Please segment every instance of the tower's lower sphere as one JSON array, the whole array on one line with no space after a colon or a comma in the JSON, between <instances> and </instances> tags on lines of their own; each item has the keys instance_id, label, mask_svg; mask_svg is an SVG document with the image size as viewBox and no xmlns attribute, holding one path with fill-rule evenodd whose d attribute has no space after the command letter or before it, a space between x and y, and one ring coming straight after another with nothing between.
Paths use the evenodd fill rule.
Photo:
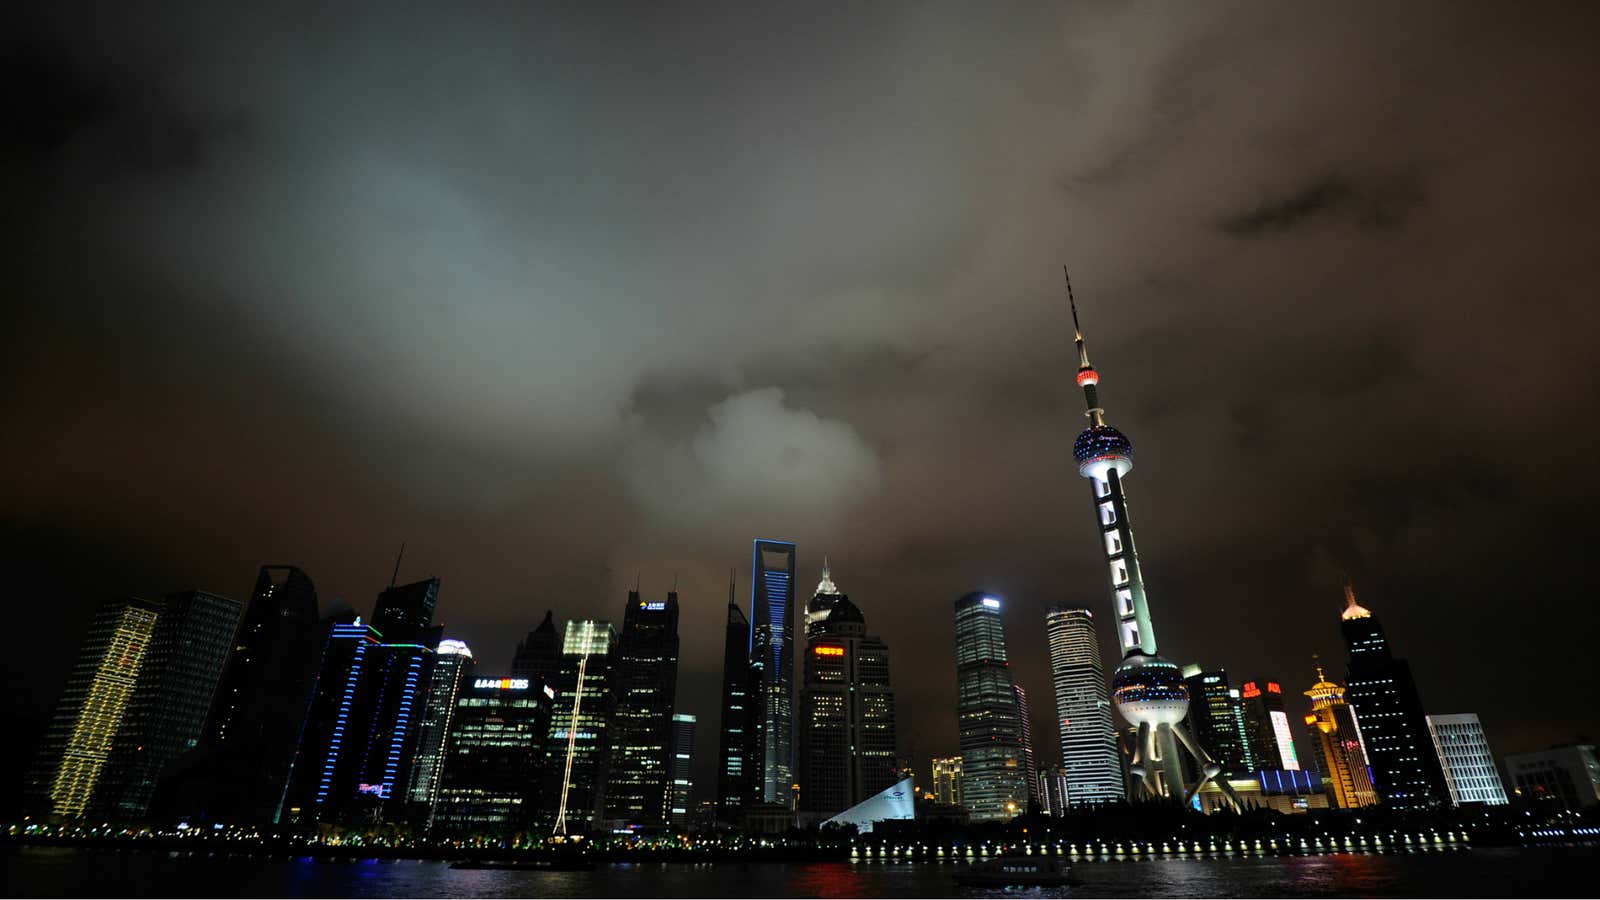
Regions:
<instances>
[{"instance_id":1,"label":"tower's lower sphere","mask_svg":"<svg viewBox=\"0 0 1600 900\"><path fill-rule=\"evenodd\" d=\"M1159 657L1139 654L1127 657L1112 675L1112 701L1126 721L1134 725L1149 724L1152 728L1163 724L1176 725L1185 718L1189 705L1189 693L1180 668L1175 664Z\"/></svg>"}]
</instances>

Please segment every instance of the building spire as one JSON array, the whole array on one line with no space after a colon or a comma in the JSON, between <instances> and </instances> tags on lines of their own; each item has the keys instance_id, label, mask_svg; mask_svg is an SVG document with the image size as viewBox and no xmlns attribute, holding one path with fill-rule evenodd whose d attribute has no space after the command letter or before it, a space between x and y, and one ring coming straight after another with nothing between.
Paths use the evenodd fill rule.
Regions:
<instances>
[{"instance_id":1,"label":"building spire","mask_svg":"<svg viewBox=\"0 0 1600 900\"><path fill-rule=\"evenodd\" d=\"M831 571L825 554L821 578L814 595L836 595L840 593L837 587L831 579Z\"/></svg>"},{"instance_id":2,"label":"building spire","mask_svg":"<svg viewBox=\"0 0 1600 900\"><path fill-rule=\"evenodd\" d=\"M1062 266L1066 289L1074 325L1075 342L1078 354L1079 367L1076 376L1076 384L1084 390L1088 409L1085 414L1090 420L1092 425L1104 426L1103 410L1099 405L1097 395L1098 374L1089 361L1084 339L1079 321L1067 266Z\"/></svg>"},{"instance_id":3,"label":"building spire","mask_svg":"<svg viewBox=\"0 0 1600 900\"><path fill-rule=\"evenodd\" d=\"M1346 575L1344 592L1347 605L1341 614L1341 619L1346 621L1371 617L1371 612L1357 602L1351 579Z\"/></svg>"},{"instance_id":4,"label":"building spire","mask_svg":"<svg viewBox=\"0 0 1600 900\"><path fill-rule=\"evenodd\" d=\"M735 598L735 568L730 568L730 573L728 589L728 605L735 608L737 605Z\"/></svg>"}]
</instances>

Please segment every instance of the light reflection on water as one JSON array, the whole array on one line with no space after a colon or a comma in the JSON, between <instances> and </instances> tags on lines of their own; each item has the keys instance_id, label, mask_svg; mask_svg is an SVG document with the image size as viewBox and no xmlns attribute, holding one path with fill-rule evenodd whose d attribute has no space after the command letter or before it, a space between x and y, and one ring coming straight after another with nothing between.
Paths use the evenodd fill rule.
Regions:
<instances>
[{"instance_id":1,"label":"light reflection on water","mask_svg":"<svg viewBox=\"0 0 1600 900\"><path fill-rule=\"evenodd\" d=\"M1076 885L1066 889L980 890L959 888L950 877L956 863L846 862L804 864L738 863L693 865L652 863L610 865L586 872L454 870L442 861L366 860L343 862L227 856L145 854L58 848L0 849L0 879L11 896L91 896L372 897L405 896L477 897L899 897L938 896L1028 898L1038 897L1377 896L1579 896L1600 858L1600 848L1487 849L1405 854L1332 854L1316 856L1202 856L1081 862L1073 868Z\"/></svg>"}]
</instances>

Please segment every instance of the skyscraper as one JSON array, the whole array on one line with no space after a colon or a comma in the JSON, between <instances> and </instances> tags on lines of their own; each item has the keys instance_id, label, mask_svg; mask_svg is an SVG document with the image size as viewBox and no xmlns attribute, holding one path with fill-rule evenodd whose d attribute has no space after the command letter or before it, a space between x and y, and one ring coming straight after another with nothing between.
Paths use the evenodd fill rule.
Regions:
<instances>
[{"instance_id":1,"label":"skyscraper","mask_svg":"<svg viewBox=\"0 0 1600 900\"><path fill-rule=\"evenodd\" d=\"M751 631L748 620L735 602L733 577L730 573L723 666L723 678L720 709L718 755L717 805L719 818L725 822L737 822L737 812L747 804L759 801L759 767L755 761L759 752L759 718L756 714L760 688L759 673L750 662Z\"/></svg>"},{"instance_id":2,"label":"skyscraper","mask_svg":"<svg viewBox=\"0 0 1600 900\"><path fill-rule=\"evenodd\" d=\"M1112 675L1112 700L1119 712L1136 730L1128 771L1144 796L1187 804L1205 782L1214 782L1236 809L1241 803L1227 780L1218 778L1222 769L1182 726L1189 704L1189 694L1178 666L1159 656L1121 480L1132 470L1132 446L1126 435L1106 424L1097 396L1098 374L1090 364L1068 280L1067 293L1073 316L1079 365L1075 381L1085 394L1089 426L1076 437L1073 450L1080 476L1090 480L1098 540L1106 562L1123 660ZM1198 761L1202 777L1191 792L1185 788L1179 743Z\"/></svg>"},{"instance_id":3,"label":"skyscraper","mask_svg":"<svg viewBox=\"0 0 1600 900\"><path fill-rule=\"evenodd\" d=\"M164 597L126 714L116 734L92 804L94 811L113 820L141 819L146 815L159 778L167 764L198 745L244 607L239 601L194 589Z\"/></svg>"},{"instance_id":4,"label":"skyscraper","mask_svg":"<svg viewBox=\"0 0 1600 900\"><path fill-rule=\"evenodd\" d=\"M376 601L371 623L388 643L424 643L424 631L431 627L441 581L434 577L406 585L391 586L380 593Z\"/></svg>"},{"instance_id":5,"label":"skyscraper","mask_svg":"<svg viewBox=\"0 0 1600 900\"><path fill-rule=\"evenodd\" d=\"M168 816L196 820L257 824L277 822L321 658L325 630L318 618L317 592L310 578L295 566L262 566L224 670L200 746L170 766L152 805Z\"/></svg>"},{"instance_id":6,"label":"skyscraper","mask_svg":"<svg viewBox=\"0 0 1600 900\"><path fill-rule=\"evenodd\" d=\"M616 705L618 634L608 621L568 621L564 633L561 668L549 733L549 769L554 781L550 794L556 801L555 833L562 834L586 831L600 823L609 774Z\"/></svg>"},{"instance_id":7,"label":"skyscraper","mask_svg":"<svg viewBox=\"0 0 1600 900\"><path fill-rule=\"evenodd\" d=\"M548 684L554 684L559 671L562 641L562 633L553 621L553 610L547 610L544 619L518 645L511 664L511 676L525 678Z\"/></svg>"},{"instance_id":8,"label":"skyscraper","mask_svg":"<svg viewBox=\"0 0 1600 900\"><path fill-rule=\"evenodd\" d=\"M805 612L807 645L803 666L803 689L799 721L800 808L831 817L869 798L901 780L896 766L894 701L887 644L867 631L862 611L835 585L825 562L820 582Z\"/></svg>"},{"instance_id":9,"label":"skyscraper","mask_svg":"<svg viewBox=\"0 0 1600 900\"><path fill-rule=\"evenodd\" d=\"M1041 796L1040 800L1042 809L1046 814L1057 816L1065 816L1071 806L1070 795L1070 778L1065 768L1060 766L1047 767L1041 774Z\"/></svg>"},{"instance_id":10,"label":"skyscraper","mask_svg":"<svg viewBox=\"0 0 1600 900\"><path fill-rule=\"evenodd\" d=\"M664 600L646 600L636 591L628 592L615 674L618 702L607 791L605 818L634 824L659 825L667 823L670 781L669 747L671 743L679 656L679 602L677 592L669 592Z\"/></svg>"},{"instance_id":11,"label":"skyscraper","mask_svg":"<svg viewBox=\"0 0 1600 900\"><path fill-rule=\"evenodd\" d=\"M439 641L417 722L417 742L407 787L407 802L414 812L412 819L430 827L440 787L440 779L457 699L474 670L474 658L467 644L459 640L448 639ZM542 681L531 681L530 689L540 691L551 685ZM544 751L545 735L540 733L537 748L541 755Z\"/></svg>"},{"instance_id":12,"label":"skyscraper","mask_svg":"<svg viewBox=\"0 0 1600 900\"><path fill-rule=\"evenodd\" d=\"M1373 786L1360 730L1350 707L1345 701L1345 689L1325 677L1322 667L1317 665L1317 682L1306 694L1312 701L1313 714L1305 719L1318 743L1313 749L1313 755L1320 756L1323 763L1317 768L1325 784L1332 786L1335 804L1341 808L1354 808L1377 804L1378 798Z\"/></svg>"},{"instance_id":13,"label":"skyscraper","mask_svg":"<svg viewBox=\"0 0 1600 900\"><path fill-rule=\"evenodd\" d=\"M795 545L791 542L756 539L753 546L750 662L760 670L762 716L760 766L761 801L769 803L788 803L794 776L793 683L793 646L795 615L793 589L796 561Z\"/></svg>"},{"instance_id":14,"label":"skyscraper","mask_svg":"<svg viewBox=\"0 0 1600 900\"><path fill-rule=\"evenodd\" d=\"M1028 792L1028 798L1031 804L1042 805L1041 789L1038 778L1038 769L1035 756L1031 720L1031 712L1025 689L1013 682L1013 691L1017 706L1023 765Z\"/></svg>"},{"instance_id":15,"label":"skyscraper","mask_svg":"<svg viewBox=\"0 0 1600 900\"><path fill-rule=\"evenodd\" d=\"M129 705L155 629L160 605L136 598L108 601L96 611L49 727L42 739L26 784L28 806L35 814L78 817L86 813Z\"/></svg>"},{"instance_id":16,"label":"skyscraper","mask_svg":"<svg viewBox=\"0 0 1600 900\"><path fill-rule=\"evenodd\" d=\"M1245 721L1252 747L1263 748L1262 757L1256 761L1261 769L1300 770L1299 760L1283 701L1281 682L1263 678L1244 682L1241 691Z\"/></svg>"},{"instance_id":17,"label":"skyscraper","mask_svg":"<svg viewBox=\"0 0 1600 900\"><path fill-rule=\"evenodd\" d=\"M1346 607L1341 616L1341 628L1350 654L1346 701L1353 707L1377 790L1386 805L1402 809L1439 807L1449 803L1449 792L1428 728L1423 708L1408 662L1394 656L1378 618L1357 602L1352 586L1346 583Z\"/></svg>"},{"instance_id":18,"label":"skyscraper","mask_svg":"<svg viewBox=\"0 0 1600 900\"><path fill-rule=\"evenodd\" d=\"M693 788L693 760L696 726L696 716L691 714L675 713L672 718L672 728L669 800L668 818L675 828L687 827L691 815Z\"/></svg>"},{"instance_id":19,"label":"skyscraper","mask_svg":"<svg viewBox=\"0 0 1600 900\"><path fill-rule=\"evenodd\" d=\"M1243 717L1239 693L1231 687L1225 670L1202 670L1198 665L1184 668L1184 674L1190 697L1189 722L1196 739L1209 750L1226 775L1240 779L1254 770L1246 750L1247 743L1243 734Z\"/></svg>"},{"instance_id":20,"label":"skyscraper","mask_svg":"<svg viewBox=\"0 0 1600 900\"><path fill-rule=\"evenodd\" d=\"M1076 807L1124 800L1125 785L1118 753L1103 665L1092 613L1086 609L1074 607L1054 607L1047 611L1045 620L1062 762L1069 788L1066 803Z\"/></svg>"},{"instance_id":21,"label":"skyscraper","mask_svg":"<svg viewBox=\"0 0 1600 900\"><path fill-rule=\"evenodd\" d=\"M933 792L937 803L950 806L964 806L964 798L962 787L962 756L934 757L931 761Z\"/></svg>"},{"instance_id":22,"label":"skyscraper","mask_svg":"<svg viewBox=\"0 0 1600 900\"><path fill-rule=\"evenodd\" d=\"M563 762L549 757L545 751L552 720L551 696L555 689L527 678L472 677L463 681L452 713L431 826L436 833L461 835L479 833L502 839L515 830L533 826L554 801L539 792L550 784L545 767Z\"/></svg>"},{"instance_id":23,"label":"skyscraper","mask_svg":"<svg viewBox=\"0 0 1600 900\"><path fill-rule=\"evenodd\" d=\"M1457 805L1480 803L1488 805L1506 805L1508 799L1481 723L1475 713L1449 715L1429 715L1427 721L1446 780L1452 802Z\"/></svg>"},{"instance_id":24,"label":"skyscraper","mask_svg":"<svg viewBox=\"0 0 1600 900\"><path fill-rule=\"evenodd\" d=\"M1021 726L1000 614L1001 600L980 591L963 596L955 603L955 645L957 668L958 722L962 755L962 779L964 800L974 822L1007 820L1025 811L1029 793L1023 756Z\"/></svg>"}]
</instances>

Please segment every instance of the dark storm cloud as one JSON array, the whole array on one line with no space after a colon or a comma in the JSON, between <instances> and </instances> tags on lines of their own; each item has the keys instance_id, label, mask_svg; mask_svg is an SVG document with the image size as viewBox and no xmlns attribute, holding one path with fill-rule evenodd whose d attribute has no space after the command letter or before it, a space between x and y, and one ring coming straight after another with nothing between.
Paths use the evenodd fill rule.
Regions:
<instances>
[{"instance_id":1,"label":"dark storm cloud","mask_svg":"<svg viewBox=\"0 0 1600 900\"><path fill-rule=\"evenodd\" d=\"M6 44L8 286L4 396L0 494L13 600L40 637L4 663L36 716L51 703L87 610L106 595L200 586L242 596L262 561L300 563L325 595L365 610L407 540L402 576L441 575L441 615L492 669L543 614L614 617L637 573L652 594L677 582L684 599L685 708L714 722L726 577L758 535L798 540L802 584L815 579L822 557L896 653L903 744L921 757L955 748L950 603L980 585L1006 596L1014 659L1049 745L1049 690L1038 616L1048 604L1106 602L1084 487L1069 459L1082 416L1059 277L1069 263L1109 416L1137 447L1130 492L1162 646L1171 656L1298 683L1314 649L1336 659L1339 574L1348 570L1416 666L1431 707L1482 712L1500 750L1533 746L1594 724L1551 698L1513 694L1506 674L1569 664L1537 653L1547 615L1593 630L1589 569L1540 561L1582 558L1593 499L1592 358L1597 77L1588 10L1457 5L890 5L729 9L237 7L195 4L64 10L18 26ZM1508 613L1531 639L1505 640Z\"/></svg>"},{"instance_id":2,"label":"dark storm cloud","mask_svg":"<svg viewBox=\"0 0 1600 900\"><path fill-rule=\"evenodd\" d=\"M1335 173L1318 178L1289 196L1271 200L1246 212L1226 217L1220 226L1230 236L1244 238L1267 236L1320 221L1343 222L1362 229L1386 229L1400 226L1411 208L1423 201L1420 180L1412 173L1377 177L1357 178L1345 173Z\"/></svg>"}]
</instances>

